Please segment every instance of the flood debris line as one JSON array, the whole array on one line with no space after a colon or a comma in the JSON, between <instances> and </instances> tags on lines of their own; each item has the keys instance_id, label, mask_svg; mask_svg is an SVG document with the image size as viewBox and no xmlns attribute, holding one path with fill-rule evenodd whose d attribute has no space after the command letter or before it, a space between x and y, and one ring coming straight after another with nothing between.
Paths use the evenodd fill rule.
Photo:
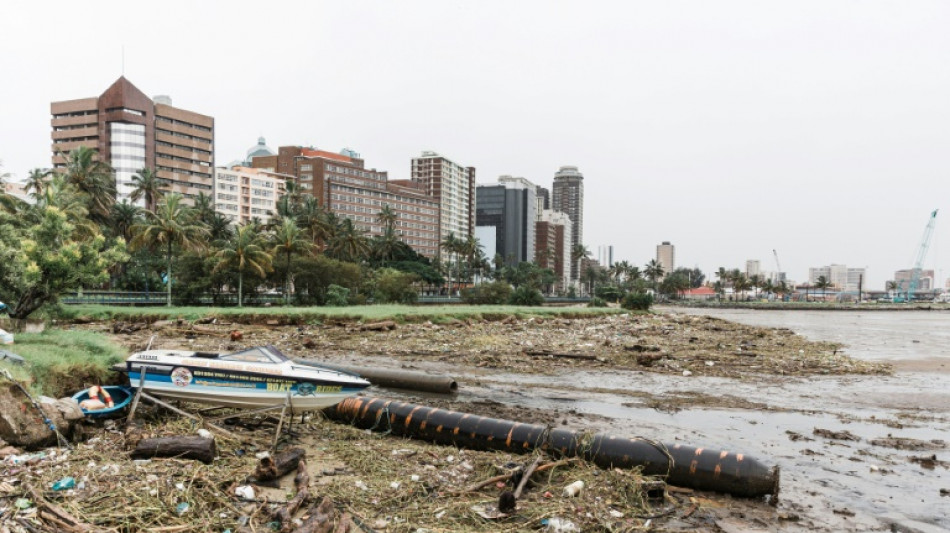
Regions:
<instances>
[{"instance_id":1,"label":"flood debris line","mask_svg":"<svg viewBox=\"0 0 950 533\"><path fill-rule=\"evenodd\" d=\"M132 331L119 337L119 341L140 349L151 334L161 332L160 345L179 347L184 337L190 349L221 352L236 349L236 343L272 344L293 355L326 359L360 356L387 356L399 361L436 361L528 373L550 373L572 368L620 368L677 375L734 377L747 380L750 374L773 375L876 374L891 372L890 364L851 359L836 343L812 342L789 330L754 327L703 316L657 313L646 315L628 314L587 317L530 318L520 319L506 315L466 319L464 328L457 326L461 321L390 324L386 322L360 325L351 320L325 321L321 324L299 324L270 327L261 322L245 324L235 336L233 324L220 322L205 324L197 332L190 323L168 321L156 322L136 332L124 326L119 331ZM112 322L87 326L112 333Z\"/></svg>"},{"instance_id":2,"label":"flood debris line","mask_svg":"<svg viewBox=\"0 0 950 533\"><path fill-rule=\"evenodd\" d=\"M457 392L459 383L451 376L429 374L417 372L383 368L317 363L295 358L294 363L310 366L324 367L357 374L375 385L384 387L445 394Z\"/></svg>"},{"instance_id":3,"label":"flood debris line","mask_svg":"<svg viewBox=\"0 0 950 533\"><path fill-rule=\"evenodd\" d=\"M779 489L779 472L777 467L769 468L752 458L740 454L681 445L667 445L640 438L625 438L602 434L592 435L575 431L509 421L376 398L357 397L348 399L324 411L331 418L351 423L357 426L440 443L481 450L502 450L516 452L543 450L567 457L579 457L605 468L640 468L643 474L665 476L670 484L694 489L715 491L746 497L777 496Z\"/></svg>"}]
</instances>

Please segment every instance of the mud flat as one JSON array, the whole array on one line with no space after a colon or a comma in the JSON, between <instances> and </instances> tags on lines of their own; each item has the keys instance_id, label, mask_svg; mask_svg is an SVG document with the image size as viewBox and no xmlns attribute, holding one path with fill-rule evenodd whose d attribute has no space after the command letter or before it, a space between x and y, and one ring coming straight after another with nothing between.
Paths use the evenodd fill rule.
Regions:
<instances>
[{"instance_id":1,"label":"mud flat","mask_svg":"<svg viewBox=\"0 0 950 533\"><path fill-rule=\"evenodd\" d=\"M345 322L296 326L253 324L154 325L116 337L131 349L140 349L154 334L156 346L225 351L253 344L274 344L294 357L356 365L360 364L451 374L461 383L459 394L446 396L372 389L369 394L499 418L710 447L749 454L782 467L782 489L777 505L706 493L683 494L665 515L652 518L644 511L625 514L628 531L650 524L672 530L743 531L773 530L844 531L887 530L896 522L906 529L950 527L950 499L940 493L949 487L944 442L950 432L950 389L938 374L897 372L887 358L858 357L845 338L808 337L788 323L776 328L677 313L567 318L460 320L446 324L412 323L375 331ZM387 525L389 531L416 531L397 519L405 506L443 514L441 524L427 518L415 526L472 531L470 507L445 502L430 509L432 494L384 498L388 505L363 505L356 510ZM346 463L351 470L358 457L383 457L409 445L359 433L347 433L345 447L320 438L309 446L327 451L326 461ZM449 468L445 447L412 443L413 453L442 458L436 469ZM517 522L480 524L477 530L536 530L538 521ZM362 503L365 491L342 483L334 488L336 498ZM582 527L602 527L605 523L584 519L584 505L574 505L575 519ZM476 482L479 476L451 467L458 483ZM373 477L373 461L361 459L357 474ZM465 452L476 472L488 466L472 460L478 454ZM238 329L244 339L232 343L229 333ZM479 461L515 461L519 459L478 457ZM91 324L91 329L114 329L113 324ZM324 429L320 432L341 437L341 432ZM540 499L531 512L543 510ZM481 495L491 501L495 491Z\"/></svg>"}]
</instances>

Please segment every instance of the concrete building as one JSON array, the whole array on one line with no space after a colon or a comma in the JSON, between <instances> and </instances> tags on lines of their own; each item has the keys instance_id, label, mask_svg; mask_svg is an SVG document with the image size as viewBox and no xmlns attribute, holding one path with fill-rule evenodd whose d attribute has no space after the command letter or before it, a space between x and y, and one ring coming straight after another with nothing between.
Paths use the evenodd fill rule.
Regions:
<instances>
[{"instance_id":1,"label":"concrete building","mask_svg":"<svg viewBox=\"0 0 950 533\"><path fill-rule=\"evenodd\" d=\"M540 185L536 187L536 192L538 208L539 213L543 210L551 210L551 206L550 191Z\"/></svg>"},{"instance_id":2,"label":"concrete building","mask_svg":"<svg viewBox=\"0 0 950 533\"><path fill-rule=\"evenodd\" d=\"M514 265L526 261L534 261L536 246L536 226L537 216L536 186L526 179L507 176L501 176L497 184L476 186L476 227L486 227L491 229L477 231L477 235L494 234L495 249L486 248L486 255L492 257L496 254L500 254L505 264ZM487 242L479 237L482 244Z\"/></svg>"},{"instance_id":3,"label":"concrete building","mask_svg":"<svg viewBox=\"0 0 950 533\"><path fill-rule=\"evenodd\" d=\"M397 214L396 229L401 240L426 257L435 257L439 252L439 235L440 205L438 200L426 194L422 185L408 180L389 181L387 172L365 168L364 160L354 150L344 149L340 154L296 145L279 147L277 156L260 156L252 158L254 167L294 176L300 192L314 196L325 208L341 217L353 220L355 226L373 236L382 235L384 230L377 217L383 206L388 206Z\"/></svg>"},{"instance_id":4,"label":"concrete building","mask_svg":"<svg viewBox=\"0 0 950 533\"><path fill-rule=\"evenodd\" d=\"M751 278L753 276L760 276L762 273L761 268L761 264L759 260L746 260L745 274L747 278Z\"/></svg>"},{"instance_id":5,"label":"concrete building","mask_svg":"<svg viewBox=\"0 0 950 533\"><path fill-rule=\"evenodd\" d=\"M565 291L571 284L570 272L571 258L571 221L568 215L561 212L548 209L539 212L536 227L536 256L539 266L552 269L558 279L554 290Z\"/></svg>"},{"instance_id":6,"label":"concrete building","mask_svg":"<svg viewBox=\"0 0 950 533\"><path fill-rule=\"evenodd\" d=\"M132 176L144 167L155 170L164 190L183 194L189 204L198 193L212 194L214 174L214 118L175 107L168 96L156 96L153 101L124 77L120 77L101 96L50 103L53 169L62 169L65 165L67 153L80 146L96 149L101 160L109 163L115 170L117 201L127 200L132 191Z\"/></svg>"},{"instance_id":7,"label":"concrete building","mask_svg":"<svg viewBox=\"0 0 950 533\"><path fill-rule=\"evenodd\" d=\"M668 241L663 241L656 249L656 262L663 268L664 276L675 271L675 247Z\"/></svg>"},{"instance_id":8,"label":"concrete building","mask_svg":"<svg viewBox=\"0 0 950 533\"><path fill-rule=\"evenodd\" d=\"M833 264L828 266L813 268L809 268L809 273L808 284L814 286L817 282L819 277L823 277L830 282L833 289L838 291L851 292L856 292L866 277L866 268L849 268L845 265L837 264Z\"/></svg>"},{"instance_id":9,"label":"concrete building","mask_svg":"<svg viewBox=\"0 0 950 533\"><path fill-rule=\"evenodd\" d=\"M215 211L225 216L235 224L244 224L255 218L266 224L276 215L277 201L286 193L286 182L293 179L292 176L273 173L262 169L235 166L229 169L216 167L215 172L214 206Z\"/></svg>"},{"instance_id":10,"label":"concrete building","mask_svg":"<svg viewBox=\"0 0 950 533\"><path fill-rule=\"evenodd\" d=\"M597 257L598 263L606 268L611 268L614 263L613 255L614 253L614 249L612 245L599 245L597 251Z\"/></svg>"},{"instance_id":11,"label":"concrete building","mask_svg":"<svg viewBox=\"0 0 950 533\"><path fill-rule=\"evenodd\" d=\"M572 237L572 247L583 243L583 217L584 199L583 176L576 166L563 166L555 173L551 206L553 210L565 213L571 218L573 230ZM580 278L580 262L572 262L571 277L575 280Z\"/></svg>"},{"instance_id":12,"label":"concrete building","mask_svg":"<svg viewBox=\"0 0 950 533\"><path fill-rule=\"evenodd\" d=\"M895 271L894 278L898 291L907 291L910 287L910 283L913 276L914 269L904 269ZM921 270L916 290L927 291L931 290L935 287L934 280L934 270Z\"/></svg>"},{"instance_id":13,"label":"concrete building","mask_svg":"<svg viewBox=\"0 0 950 533\"><path fill-rule=\"evenodd\" d=\"M423 193L437 199L440 205L439 233L442 240L451 233L462 240L474 234L475 220L475 168L463 166L435 152L423 151L420 157L414 158L411 165L411 180L421 185Z\"/></svg>"}]
</instances>

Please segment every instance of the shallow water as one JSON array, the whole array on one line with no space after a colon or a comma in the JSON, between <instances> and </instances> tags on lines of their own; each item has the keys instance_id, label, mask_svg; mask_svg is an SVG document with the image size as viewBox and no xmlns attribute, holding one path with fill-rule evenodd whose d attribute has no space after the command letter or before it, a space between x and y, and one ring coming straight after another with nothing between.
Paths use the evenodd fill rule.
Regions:
<instances>
[{"instance_id":1,"label":"shallow water","mask_svg":"<svg viewBox=\"0 0 950 533\"><path fill-rule=\"evenodd\" d=\"M950 471L940 465L931 471L909 461L909 457L936 455L939 460L950 460L948 448L926 451L904 451L874 445L869 441L889 436L926 440L939 439L950 443L950 372L902 372L886 376L750 377L746 379L667 375L635 371L575 371L554 375L519 375L487 371L468 376L458 376L459 369L447 366L440 371L455 374L462 384L458 400L491 400L512 406L557 411L571 427L749 453L767 464L779 464L783 473L778 511L799 515L802 521L772 524L784 530L864 531L888 529L882 517L897 512L905 517L950 529L950 497L940 496L940 489L950 489ZM950 358L950 314L921 312L813 312L684 310L754 325L789 328L812 339L845 343L847 353L858 358L880 360ZM731 396L766 405L765 409L703 408L702 404L674 412L655 410L644 403L642 391L652 393L654 405L665 396L699 393L711 396ZM852 432L860 441L837 441L813 435L815 428ZM586 387L606 392L579 393Z\"/></svg>"},{"instance_id":2,"label":"shallow water","mask_svg":"<svg viewBox=\"0 0 950 533\"><path fill-rule=\"evenodd\" d=\"M869 360L950 359L950 311L840 311L766 310L698 308L658 308L663 311L677 313L706 315L744 324L767 327L785 327L811 339L842 343L847 346L846 352L855 357Z\"/></svg>"}]
</instances>

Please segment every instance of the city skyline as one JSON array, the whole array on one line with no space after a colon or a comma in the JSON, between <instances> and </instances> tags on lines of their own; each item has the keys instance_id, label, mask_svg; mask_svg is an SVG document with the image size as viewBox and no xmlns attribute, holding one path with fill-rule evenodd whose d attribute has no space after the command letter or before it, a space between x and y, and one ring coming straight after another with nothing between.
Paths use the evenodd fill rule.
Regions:
<instances>
[{"instance_id":1,"label":"city skyline","mask_svg":"<svg viewBox=\"0 0 950 533\"><path fill-rule=\"evenodd\" d=\"M366 154L393 179L410 179L410 160L428 149L475 167L482 182L506 174L522 176L547 189L560 166L577 166L585 175L584 243L593 251L603 242L615 245L615 259L642 265L653 256L656 243L667 240L677 244L677 263L712 273L719 267L740 268L753 257L768 271L775 248L790 279L804 280L810 267L841 263L867 269L868 287L879 289L898 270L911 268L929 213L950 197L943 151L949 140L949 80L941 52L949 48L950 5L922 1L896 8L884 2L865 2L860 7L812 2L773 6L742 2L665 5L604 3L609 12L567 3L477 4L349 2L293 5L294 20L286 20L286 7L256 10L255 39L222 41L204 27L236 27L247 22L242 4L192 6L172 1L162 12L142 11L153 27L175 26L183 39L143 40L135 28L120 23L129 11L107 1L95 10L62 2L55 9L21 4L8 10L0 42L8 52L0 61L8 82L1 87L4 171L23 179L30 168L49 166L49 102L96 94L122 74L149 96L168 94L178 106L215 117L215 159L218 164L240 158L260 135L272 146L307 144L335 152L347 146ZM935 270L939 287L950 271L950 245L939 216L931 253L923 268ZM255 64L283 74L284 83L246 73ZM70 34L71 27L115 27L116 31ZM63 50L96 50L75 61L65 58ZM179 61L198 48L203 50L203 61ZM42 23L46 29L41 37L30 29Z\"/></svg>"}]
</instances>

